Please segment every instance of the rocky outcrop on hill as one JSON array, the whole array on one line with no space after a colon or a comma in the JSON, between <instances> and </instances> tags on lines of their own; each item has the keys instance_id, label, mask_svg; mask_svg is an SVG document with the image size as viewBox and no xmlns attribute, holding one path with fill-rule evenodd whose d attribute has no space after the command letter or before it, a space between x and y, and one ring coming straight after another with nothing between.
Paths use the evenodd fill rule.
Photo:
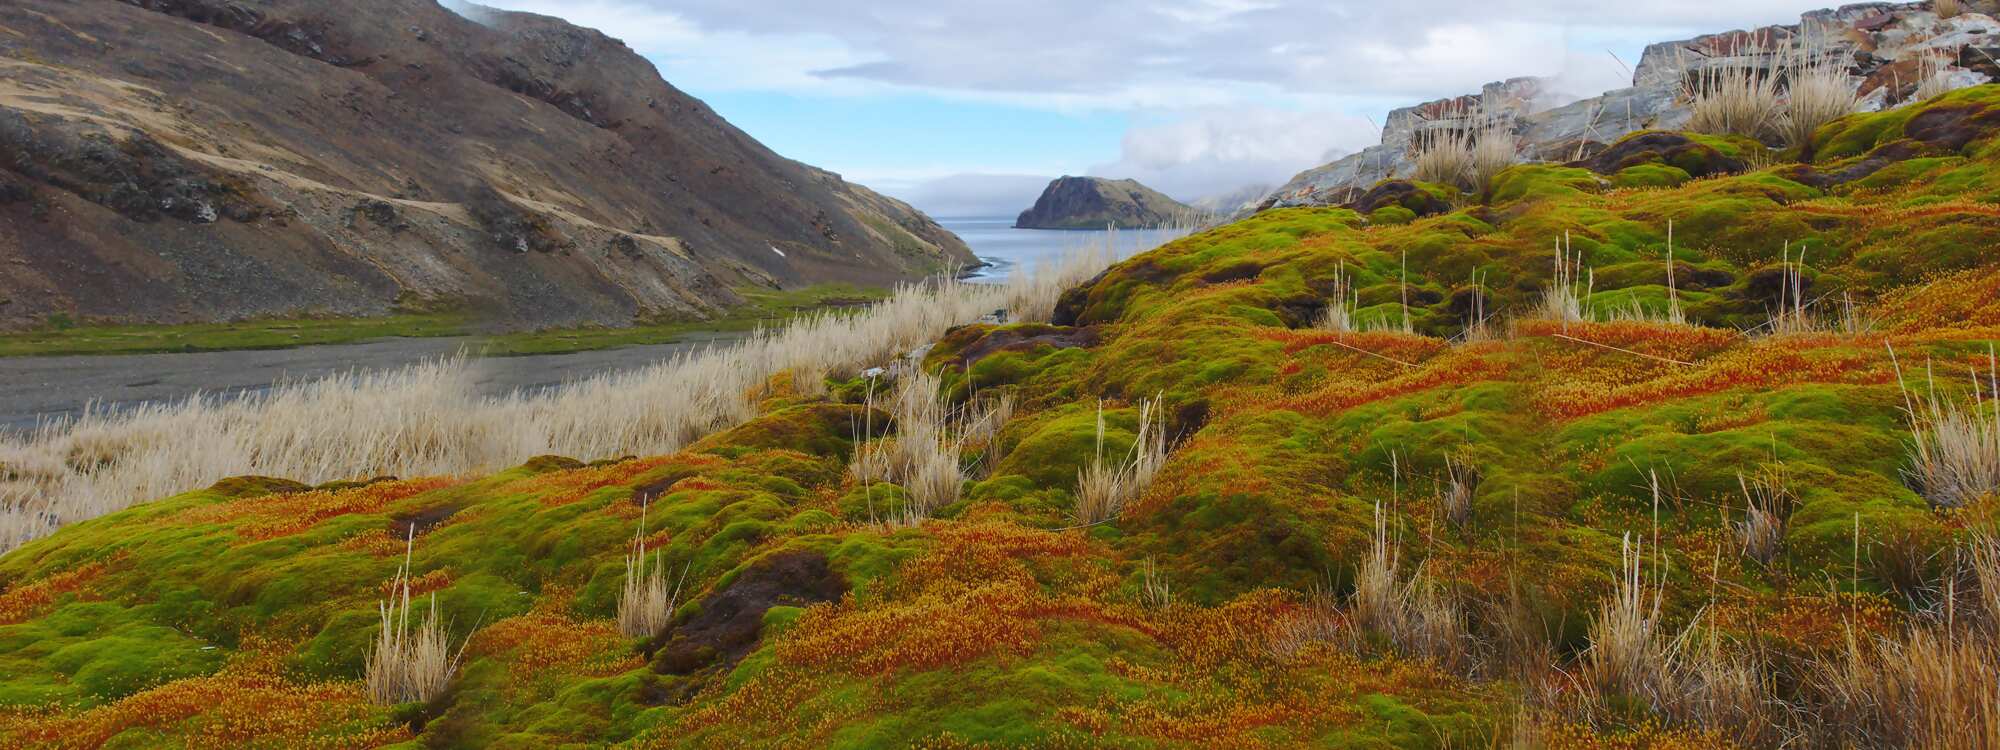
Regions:
<instances>
[{"instance_id":1,"label":"rocky outcrop on hill","mask_svg":"<svg viewBox=\"0 0 2000 750\"><path fill-rule=\"evenodd\" d=\"M470 7L463 16L429 0L261 0L17 0L0 5L0 265L0 328L27 326L56 314L85 319L174 322L301 314L368 315L399 309L467 308L495 313L512 325L627 323L639 318L698 317L741 301L736 290L829 282L888 283L975 261L963 242L911 207L774 153L660 78L654 66L613 38L551 18Z\"/></svg>"},{"instance_id":2,"label":"rocky outcrop on hill","mask_svg":"<svg viewBox=\"0 0 2000 750\"><path fill-rule=\"evenodd\" d=\"M1063 176L1050 183L1032 208L1019 215L1015 227L1029 229L1102 229L1108 226L1120 228L1155 228L1187 220L1196 210L1130 179L1112 180L1102 178Z\"/></svg>"},{"instance_id":3,"label":"rocky outcrop on hill","mask_svg":"<svg viewBox=\"0 0 2000 750\"><path fill-rule=\"evenodd\" d=\"M1429 131L1463 129L1475 115L1481 125L1510 129L1522 147L1523 159L1569 162L1590 158L1628 134L1649 129L1671 130L1687 124L1690 114L1684 95L1685 84L1697 71L1727 64L1770 68L1782 52L1810 40L1835 58L1847 61L1867 112L1897 105L1912 99L1924 78L1920 60L1928 54L1943 61L1940 84L1956 88L2000 79L2000 20L1970 11L1946 18L1934 13L1930 3L1867 3L1805 13L1800 23L1710 35L1648 46L1634 71L1633 86L1579 101L1566 101L1543 79L1528 77L1487 84L1479 93L1428 102L1390 112L1379 144L1302 173L1272 193L1258 208L1353 203L1381 180L1411 174L1413 144Z\"/></svg>"}]
</instances>

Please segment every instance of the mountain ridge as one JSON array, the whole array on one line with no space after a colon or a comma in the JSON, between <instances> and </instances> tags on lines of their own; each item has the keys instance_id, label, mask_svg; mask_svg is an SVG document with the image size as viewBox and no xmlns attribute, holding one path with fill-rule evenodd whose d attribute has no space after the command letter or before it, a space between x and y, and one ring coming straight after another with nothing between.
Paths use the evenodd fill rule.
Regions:
<instances>
[{"instance_id":1,"label":"mountain ridge","mask_svg":"<svg viewBox=\"0 0 2000 750\"><path fill-rule=\"evenodd\" d=\"M471 308L515 326L588 323L618 325L651 318L700 318L740 303L736 288L794 288L826 281L886 285L972 262L964 243L913 207L772 152L660 77L653 65L610 36L548 17L486 10L477 22L429 1L363 0L334 7L294 0L248 5L217 0L29 1L0 8L0 44L10 70L0 89L0 263L17 270L0 278L0 327L25 328L53 315L119 322L180 322L292 315L370 316L401 309Z\"/></svg>"}]
</instances>

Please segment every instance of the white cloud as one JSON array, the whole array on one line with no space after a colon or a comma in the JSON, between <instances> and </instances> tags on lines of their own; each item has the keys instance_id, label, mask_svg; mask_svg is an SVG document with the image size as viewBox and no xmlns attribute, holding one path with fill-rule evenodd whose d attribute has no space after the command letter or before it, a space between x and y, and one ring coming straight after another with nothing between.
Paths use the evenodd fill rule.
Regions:
<instances>
[{"instance_id":1,"label":"white cloud","mask_svg":"<svg viewBox=\"0 0 2000 750\"><path fill-rule=\"evenodd\" d=\"M1274 183L1376 140L1375 118L1396 106L1474 91L1485 82L1525 75L1554 76L1565 100L1627 85L1631 73L1606 50L1718 31L1793 21L1825 0L1737 0L1728 3L1675 0L1445 0L1425 3L1370 0L942 0L487 0L495 6L559 16L618 37L661 64L670 80L704 91L769 91L814 96L919 96L1066 112L1128 112L1134 122L1116 159L1088 168L1095 175L1136 178L1177 197L1196 198L1253 183ZM971 144L963 162L898 173L867 164L847 164L851 176L938 213L1005 213L1031 202L1048 177L1004 173L1041 172L1049 164L987 165Z\"/></svg>"},{"instance_id":2,"label":"white cloud","mask_svg":"<svg viewBox=\"0 0 2000 750\"><path fill-rule=\"evenodd\" d=\"M1561 73L1568 61L1568 40L1580 30L1655 40L1704 31L1790 21L1824 0L1743 0L1727 3L1489 0L1421 3L1306 0L965 0L873 0L865 4L800 0L489 0L510 9L556 15L604 30L676 68L678 76L699 75L706 89L752 88L814 93L901 90L947 95L983 95L1029 106L1135 108L1155 106L1164 90L1205 102L1243 99L1244 84L1269 87L1285 95L1442 96L1500 78Z\"/></svg>"},{"instance_id":3,"label":"white cloud","mask_svg":"<svg viewBox=\"0 0 2000 750\"><path fill-rule=\"evenodd\" d=\"M1133 178L1182 200L1193 200L1254 184L1277 185L1300 171L1377 142L1380 130L1366 118L1333 112L1298 112L1267 108L1208 111L1165 123L1133 128L1124 136L1119 160L1091 168L1094 175L1116 178Z\"/></svg>"},{"instance_id":4,"label":"white cloud","mask_svg":"<svg viewBox=\"0 0 2000 750\"><path fill-rule=\"evenodd\" d=\"M978 217L1011 216L1033 205L1055 175L987 174L973 174L949 175L902 185L891 183L877 187L910 203L933 217Z\"/></svg>"}]
</instances>

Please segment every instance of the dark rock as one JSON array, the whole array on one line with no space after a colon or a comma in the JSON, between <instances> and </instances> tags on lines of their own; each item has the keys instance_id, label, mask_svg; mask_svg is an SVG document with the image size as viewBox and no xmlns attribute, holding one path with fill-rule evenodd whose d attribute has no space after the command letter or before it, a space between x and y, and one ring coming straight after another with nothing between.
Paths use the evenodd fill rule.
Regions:
<instances>
[{"instance_id":1,"label":"dark rock","mask_svg":"<svg viewBox=\"0 0 2000 750\"><path fill-rule=\"evenodd\" d=\"M582 461L562 456L545 455L532 458L522 465L522 468L527 470L531 473L538 474L575 470L585 467Z\"/></svg>"},{"instance_id":2,"label":"dark rock","mask_svg":"<svg viewBox=\"0 0 2000 750\"><path fill-rule=\"evenodd\" d=\"M801 551L782 551L758 559L720 591L714 592L699 602L699 611L684 622L676 623L654 643L653 670L666 674L689 674L714 665L731 665L753 650L761 634L764 614L774 605L800 606L837 600L849 589L846 581L831 569L824 555Z\"/></svg>"},{"instance_id":3,"label":"dark rock","mask_svg":"<svg viewBox=\"0 0 2000 750\"><path fill-rule=\"evenodd\" d=\"M958 351L951 363L962 368L969 367L993 354L1006 351L1029 351L1044 346L1060 349L1094 347L1101 342L1101 330L1095 326L1073 328L1050 325L1023 325L989 329L977 339Z\"/></svg>"},{"instance_id":4,"label":"dark rock","mask_svg":"<svg viewBox=\"0 0 2000 750\"><path fill-rule=\"evenodd\" d=\"M210 487L210 492L226 498L238 499L277 494L290 494L312 490L311 486L291 480L279 478L256 476L244 476L223 479Z\"/></svg>"},{"instance_id":5,"label":"dark rock","mask_svg":"<svg viewBox=\"0 0 2000 750\"><path fill-rule=\"evenodd\" d=\"M1738 173L1749 167L1741 160L1728 158L1715 148L1700 143L1680 133L1652 131L1632 135L1582 161L1574 162L1568 166L1585 168L1599 174L1613 175L1631 167L1648 164L1658 164L1680 168L1692 177Z\"/></svg>"},{"instance_id":6,"label":"dark rock","mask_svg":"<svg viewBox=\"0 0 2000 750\"><path fill-rule=\"evenodd\" d=\"M1394 205L1409 209L1419 217L1448 213L1452 209L1449 203L1423 190L1412 182L1401 180L1390 180L1378 184L1347 207L1365 215L1382 208Z\"/></svg>"}]
</instances>

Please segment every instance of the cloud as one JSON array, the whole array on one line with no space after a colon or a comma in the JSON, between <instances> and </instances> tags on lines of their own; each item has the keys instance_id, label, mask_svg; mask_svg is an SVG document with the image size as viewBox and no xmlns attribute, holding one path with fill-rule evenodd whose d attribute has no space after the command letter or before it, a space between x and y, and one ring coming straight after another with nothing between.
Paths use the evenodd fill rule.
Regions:
<instances>
[{"instance_id":1,"label":"cloud","mask_svg":"<svg viewBox=\"0 0 2000 750\"><path fill-rule=\"evenodd\" d=\"M975 217L1012 216L1034 204L1055 175L983 174L952 174L906 185L888 184L875 186L908 202L932 216L951 217Z\"/></svg>"},{"instance_id":2,"label":"cloud","mask_svg":"<svg viewBox=\"0 0 2000 750\"><path fill-rule=\"evenodd\" d=\"M789 86L822 94L828 85L853 84L856 92L894 89L1009 97L1067 107L1092 99L1110 106L1147 106L1163 88L1208 102L1253 83L1289 96L1442 96L1512 75L1556 75L1571 63L1569 41L1582 33L1662 40L1692 33L1791 21L1824 0L1741 0L1729 3L1690 3L1674 0L1604 3L1599 0L1465 0L1425 3L1306 0L988 0L873 0L865 4L791 0L489 0L509 8L557 15L605 30L646 53L672 61L705 60L724 85Z\"/></svg>"},{"instance_id":3,"label":"cloud","mask_svg":"<svg viewBox=\"0 0 2000 750\"><path fill-rule=\"evenodd\" d=\"M1179 198L1198 198L1256 183L1271 184L1376 140L1375 119L1397 106L1474 91L1483 83L1523 75L1554 76L1555 104L1627 85L1636 59L1613 60L1612 48L1633 54L1642 44L1731 29L1793 21L1825 0L1737 0L1727 3L1674 0L1445 0L1427 3L1338 0L876 0L861 4L815 0L487 0L490 5L558 16L606 31L656 61L674 83L698 92L776 92L813 100L834 97L918 97L1068 113L1115 113L1131 120L1115 160L1060 167L1105 176L1136 178ZM889 164L855 161L846 152L788 155L822 163L843 163L886 191L940 214L1008 213L1031 201L1049 177L1003 173L1041 171L1049 164L988 163L974 143L905 175L883 172Z\"/></svg>"},{"instance_id":4,"label":"cloud","mask_svg":"<svg viewBox=\"0 0 2000 750\"><path fill-rule=\"evenodd\" d=\"M1226 111L1210 111L1156 125L1136 127L1125 134L1119 160L1091 168L1092 175L1135 179L1181 200L1194 200L1256 184L1276 186L1300 171L1378 142L1379 129L1365 117L1331 112L1297 112L1268 108L1252 108Z\"/></svg>"}]
</instances>

